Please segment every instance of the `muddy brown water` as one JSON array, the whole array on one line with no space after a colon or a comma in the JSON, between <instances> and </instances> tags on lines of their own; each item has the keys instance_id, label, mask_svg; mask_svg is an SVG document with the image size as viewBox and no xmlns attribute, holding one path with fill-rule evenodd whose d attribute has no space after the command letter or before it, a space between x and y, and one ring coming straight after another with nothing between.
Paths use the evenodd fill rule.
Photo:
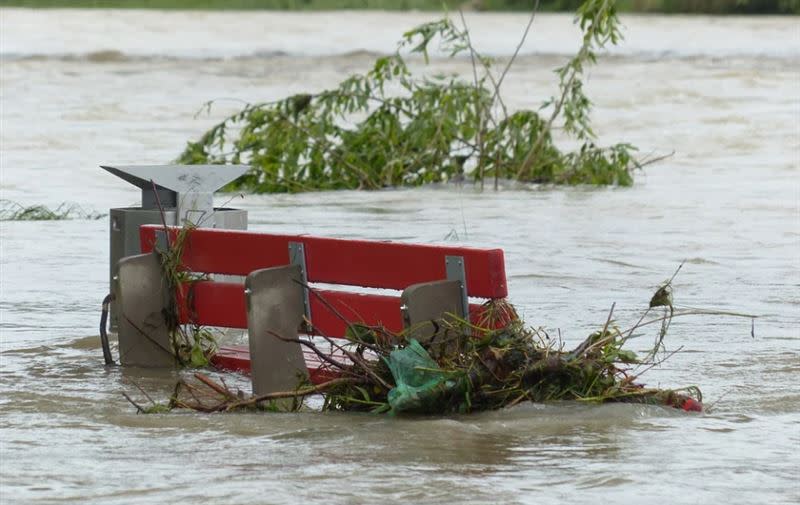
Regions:
<instances>
[{"instance_id":1,"label":"muddy brown water","mask_svg":"<svg viewBox=\"0 0 800 505\"><path fill-rule=\"evenodd\" d=\"M676 152L673 157L640 173L633 188L503 188L497 192L456 185L420 189L245 197L230 204L249 210L252 230L500 247L505 250L511 298L529 324L545 326L572 346L603 324L612 301L621 326L632 324L656 286L687 260L675 283L677 304L760 314L752 339L749 321L710 316L675 320L666 343L675 356L645 376L653 387L701 386L712 411L699 415L646 406L526 405L506 411L443 418L404 419L342 414L228 415L137 415L120 392L138 396L133 380L163 399L176 373L103 367L97 330L100 302L107 291L107 221L1 222L0 238L0 502L5 503L549 503L602 501L653 503L797 503L800 498L800 36L797 18L626 16L626 41L590 72L588 86L601 143L629 141L646 153ZM210 115L193 115L210 98L259 101L332 85L348 74L366 69L374 55L391 51L400 32L435 15L346 12L313 14L23 10L0 9L0 161L2 198L28 205L77 202L94 211L136 203L138 191L98 169L99 163L162 163L174 159L185 143L240 104L222 100ZM536 106L555 89L552 70L576 47L568 15L542 15L507 81L506 96L511 107ZM476 43L488 53L507 59L525 23L525 15L469 15ZM469 62L433 58L432 71L470 72ZM647 333L633 348L646 349L653 336Z\"/></svg>"}]
</instances>

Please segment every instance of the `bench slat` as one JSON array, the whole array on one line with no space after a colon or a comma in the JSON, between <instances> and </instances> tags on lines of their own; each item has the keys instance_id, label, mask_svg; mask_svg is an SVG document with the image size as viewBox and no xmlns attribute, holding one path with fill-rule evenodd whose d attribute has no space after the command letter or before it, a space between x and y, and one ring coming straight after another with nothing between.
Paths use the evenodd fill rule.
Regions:
<instances>
[{"instance_id":1,"label":"bench slat","mask_svg":"<svg viewBox=\"0 0 800 505\"><path fill-rule=\"evenodd\" d=\"M348 325L327 305L334 308L345 320L375 326L381 325L396 334L403 330L400 297L329 290L315 290L319 297L312 293L310 297L312 321L318 332L331 337L344 337ZM243 285L238 283L207 281L195 282L192 288L184 285L183 296L178 296L180 322L211 326L247 329L246 299ZM470 304L470 319L475 324L479 324L483 315L483 306L479 304ZM189 306L194 308L195 318L190 317Z\"/></svg>"},{"instance_id":2,"label":"bench slat","mask_svg":"<svg viewBox=\"0 0 800 505\"><path fill-rule=\"evenodd\" d=\"M250 354L248 346L222 346L212 359L212 364L219 369L249 375L251 370ZM316 355L310 352L304 352L304 356L309 372L309 379L314 384L319 384L338 377L340 375L321 362L321 361Z\"/></svg>"},{"instance_id":3,"label":"bench slat","mask_svg":"<svg viewBox=\"0 0 800 505\"><path fill-rule=\"evenodd\" d=\"M381 325L394 332L399 332L403 329L399 297L326 290L314 290L320 295L310 294L312 320L315 327L322 334L334 337L344 337L347 326L320 298L339 312L347 321L358 322L370 325ZM179 296L180 322L212 326L247 329L247 321L246 300L243 285L238 283L207 281L195 282L192 288L186 286L183 291L183 297ZM195 317L190 317L189 306L194 309Z\"/></svg>"},{"instance_id":4,"label":"bench slat","mask_svg":"<svg viewBox=\"0 0 800 505\"><path fill-rule=\"evenodd\" d=\"M348 240L318 237L268 234L256 232L198 228L192 231L184 246L183 263L188 269L197 272L239 275L246 275L258 269L285 265L289 263L288 242L299 242L304 244L306 256L308 281L313 282L401 290L413 284L446 279L445 256L463 256L469 296L487 298L503 298L508 296L503 251L499 249L482 249L356 240ZM146 253L152 251L156 231L164 228L157 225L145 225L140 228L141 250ZM179 228L171 226L170 235L176 236Z\"/></svg>"}]
</instances>

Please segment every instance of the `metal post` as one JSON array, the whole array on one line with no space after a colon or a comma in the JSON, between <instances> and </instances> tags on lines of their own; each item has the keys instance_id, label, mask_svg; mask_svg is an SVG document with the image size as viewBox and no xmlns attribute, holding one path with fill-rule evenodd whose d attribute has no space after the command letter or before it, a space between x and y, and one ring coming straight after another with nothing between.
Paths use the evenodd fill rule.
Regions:
<instances>
[{"instance_id":1,"label":"metal post","mask_svg":"<svg viewBox=\"0 0 800 505\"><path fill-rule=\"evenodd\" d=\"M308 374L300 344L296 342L298 335L298 329L303 319L303 304L302 287L298 282L301 276L300 269L296 264L286 266L257 270L249 274L246 279L247 313L253 394L261 395L273 392L291 390L297 387Z\"/></svg>"},{"instance_id":2,"label":"metal post","mask_svg":"<svg viewBox=\"0 0 800 505\"><path fill-rule=\"evenodd\" d=\"M300 242L289 242L288 245L290 264L300 267L300 279L302 283L305 316L308 321L311 321L310 302L309 292L307 287L308 283L307 278L307 268L306 264L304 244Z\"/></svg>"},{"instance_id":3,"label":"metal post","mask_svg":"<svg viewBox=\"0 0 800 505\"><path fill-rule=\"evenodd\" d=\"M462 311L465 319L469 320L469 306L464 258L460 256L446 256L446 274L448 280L454 280L460 282Z\"/></svg>"}]
</instances>

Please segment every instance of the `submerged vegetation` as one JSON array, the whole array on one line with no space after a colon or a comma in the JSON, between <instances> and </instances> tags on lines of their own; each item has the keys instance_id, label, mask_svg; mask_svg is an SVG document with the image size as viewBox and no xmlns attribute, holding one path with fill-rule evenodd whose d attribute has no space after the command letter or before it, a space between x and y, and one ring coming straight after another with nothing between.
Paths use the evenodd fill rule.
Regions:
<instances>
[{"instance_id":1,"label":"submerged vegetation","mask_svg":"<svg viewBox=\"0 0 800 505\"><path fill-rule=\"evenodd\" d=\"M261 192L290 192L337 189L368 189L449 181L471 178L483 185L486 179L509 179L524 182L560 184L632 185L632 170L642 165L634 156L635 147L622 143L605 148L597 146L590 122L591 102L584 92L583 78L586 68L596 63L598 51L622 39L614 0L587 0L578 8L577 21L583 33L581 48L557 70L558 90L539 110L508 110L500 89L517 54L497 70L494 61L475 50L462 15L459 24L448 18L416 27L404 35L395 54L378 58L368 73L351 76L334 88L315 94L298 94L276 101L249 105L210 129L197 142L190 142L179 158L179 163L248 163L253 168L228 188ZM435 42L438 50L452 57L463 54L472 60L472 80L452 76L413 75L405 58L410 54L422 55L426 63ZM580 144L576 151L564 152L554 144L553 132L558 128ZM534 21L535 9L518 47L518 52Z\"/></svg>"},{"instance_id":2,"label":"submerged vegetation","mask_svg":"<svg viewBox=\"0 0 800 505\"><path fill-rule=\"evenodd\" d=\"M76 204L63 203L54 208L50 208L43 205L24 206L16 202L8 200L0 200L0 221L41 221L64 220L97 220L103 218L106 214L99 213L83 209L80 205Z\"/></svg>"}]
</instances>

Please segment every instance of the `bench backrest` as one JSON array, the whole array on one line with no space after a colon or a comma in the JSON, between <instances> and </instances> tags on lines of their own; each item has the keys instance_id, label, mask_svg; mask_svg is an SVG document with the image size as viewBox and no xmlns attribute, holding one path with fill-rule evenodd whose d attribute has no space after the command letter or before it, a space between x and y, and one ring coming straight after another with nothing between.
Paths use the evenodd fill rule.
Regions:
<instances>
[{"instance_id":1,"label":"bench backrest","mask_svg":"<svg viewBox=\"0 0 800 505\"><path fill-rule=\"evenodd\" d=\"M192 272L246 276L256 270L290 264L289 243L300 243L304 248L307 282L361 287L403 290L410 285L447 279L446 258L451 255L463 258L467 294L471 297L490 299L506 298L507 290L503 251L499 249L485 249L328 238L299 235L283 235L255 232L199 228L191 231L185 239L181 261L183 266ZM320 295L309 297L311 320L317 330L331 337L344 336L347 324L319 298L335 308L347 321L383 326L396 333L403 329L399 296L394 296L327 289L317 291ZM204 281L195 283L189 296L179 302L182 322L192 322L203 325L247 329L246 300L241 284L228 282ZM160 225L144 225L140 230L142 253L153 251L158 232L165 229ZM180 228L169 227L170 243L174 243ZM474 316L478 313L480 305L470 305L470 313Z\"/></svg>"}]
</instances>

